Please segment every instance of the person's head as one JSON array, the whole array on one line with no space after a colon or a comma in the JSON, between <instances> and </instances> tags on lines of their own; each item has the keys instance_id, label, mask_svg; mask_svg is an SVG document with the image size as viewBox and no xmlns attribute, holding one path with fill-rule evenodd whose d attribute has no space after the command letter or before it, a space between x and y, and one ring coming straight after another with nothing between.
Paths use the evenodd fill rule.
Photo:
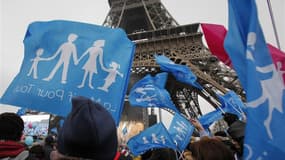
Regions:
<instances>
[{"instance_id":1,"label":"person's head","mask_svg":"<svg viewBox=\"0 0 285 160\"><path fill-rule=\"evenodd\" d=\"M245 122L238 120L236 121L230 125L227 131L228 133L231 137L231 138L235 139L239 139L244 137L245 133L245 129L246 125Z\"/></svg>"},{"instance_id":2,"label":"person's head","mask_svg":"<svg viewBox=\"0 0 285 160\"><path fill-rule=\"evenodd\" d=\"M191 144L190 147L191 155L193 160L234 160L234 155L232 151L222 142L216 139L205 137L202 138L202 139L198 141Z\"/></svg>"},{"instance_id":3,"label":"person's head","mask_svg":"<svg viewBox=\"0 0 285 160\"><path fill-rule=\"evenodd\" d=\"M233 123L238 120L238 116L235 114L229 113L225 113L224 115L223 113L223 118L226 122L228 125L229 126Z\"/></svg>"},{"instance_id":4,"label":"person's head","mask_svg":"<svg viewBox=\"0 0 285 160\"><path fill-rule=\"evenodd\" d=\"M236 121L230 125L230 126L227 131L230 136L233 140L233 142L236 148L237 152L239 156L242 156L243 152L243 147L245 132L246 123L242 121L238 120Z\"/></svg>"},{"instance_id":5,"label":"person's head","mask_svg":"<svg viewBox=\"0 0 285 160\"><path fill-rule=\"evenodd\" d=\"M62 127L59 133L57 144L58 152L62 155L70 157L78 157L87 159L110 160L114 158L116 154L118 142L117 141L117 132L115 123L110 113L104 108L100 104L96 103L89 99L84 97L78 96L80 97L72 97L72 110L66 118Z\"/></svg>"},{"instance_id":6,"label":"person's head","mask_svg":"<svg viewBox=\"0 0 285 160\"><path fill-rule=\"evenodd\" d=\"M115 69L119 69L120 68L120 64L116 63L117 62L112 61L110 65L111 68Z\"/></svg>"},{"instance_id":7,"label":"person's head","mask_svg":"<svg viewBox=\"0 0 285 160\"><path fill-rule=\"evenodd\" d=\"M153 150L151 155L149 159L147 160L172 160L176 159L176 154L174 150L167 148L158 148L160 149L155 149Z\"/></svg>"},{"instance_id":8,"label":"person's head","mask_svg":"<svg viewBox=\"0 0 285 160\"><path fill-rule=\"evenodd\" d=\"M94 40L93 46L102 47L105 45L105 40L96 40L95 42Z\"/></svg>"},{"instance_id":9,"label":"person's head","mask_svg":"<svg viewBox=\"0 0 285 160\"><path fill-rule=\"evenodd\" d=\"M76 40L78 36L79 35L77 35L73 33L71 33L70 35L69 33L68 40L70 42L72 42Z\"/></svg>"},{"instance_id":10,"label":"person's head","mask_svg":"<svg viewBox=\"0 0 285 160\"><path fill-rule=\"evenodd\" d=\"M44 150L42 145L38 144L34 144L29 150L30 159L36 160L40 160L44 159Z\"/></svg>"},{"instance_id":11,"label":"person's head","mask_svg":"<svg viewBox=\"0 0 285 160\"><path fill-rule=\"evenodd\" d=\"M51 135L48 135L45 139L45 145L53 146L56 142L55 136Z\"/></svg>"},{"instance_id":12,"label":"person's head","mask_svg":"<svg viewBox=\"0 0 285 160\"><path fill-rule=\"evenodd\" d=\"M20 141L23 132L24 126L24 122L21 117L14 113L6 113L8 112L0 114L0 140L5 140Z\"/></svg>"},{"instance_id":13,"label":"person's head","mask_svg":"<svg viewBox=\"0 0 285 160\"><path fill-rule=\"evenodd\" d=\"M43 48L39 48L36 53L37 56L41 56L43 54L44 50Z\"/></svg>"},{"instance_id":14,"label":"person's head","mask_svg":"<svg viewBox=\"0 0 285 160\"><path fill-rule=\"evenodd\" d=\"M227 133L224 131L218 131L214 133L214 137L215 136L227 137Z\"/></svg>"}]
</instances>

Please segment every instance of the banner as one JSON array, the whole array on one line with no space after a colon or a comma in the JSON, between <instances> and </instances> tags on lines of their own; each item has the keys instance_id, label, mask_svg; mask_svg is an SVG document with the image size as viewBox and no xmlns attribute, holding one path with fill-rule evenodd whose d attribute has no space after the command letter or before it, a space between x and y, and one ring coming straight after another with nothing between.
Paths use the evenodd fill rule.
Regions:
<instances>
[{"instance_id":1,"label":"banner","mask_svg":"<svg viewBox=\"0 0 285 160\"><path fill-rule=\"evenodd\" d=\"M222 112L223 113L219 108L215 110L199 117L199 121L203 127L204 128L206 129L210 127L210 125L211 125L215 122L223 118Z\"/></svg>"},{"instance_id":2,"label":"banner","mask_svg":"<svg viewBox=\"0 0 285 160\"><path fill-rule=\"evenodd\" d=\"M224 112L228 112L236 115L240 118L238 119L244 119L245 117L245 113L246 107L244 103L243 103L238 95L236 95L236 93L232 91L228 91L225 95L221 95L217 94L218 99L221 104L221 110L222 108Z\"/></svg>"},{"instance_id":3,"label":"banner","mask_svg":"<svg viewBox=\"0 0 285 160\"><path fill-rule=\"evenodd\" d=\"M179 81L190 85L195 87L199 89L203 89L203 87L197 82L197 78L195 74L192 72L188 66L176 64L167 57L162 55L155 55L156 62L160 65L161 70L167 72L171 73L175 78L175 79Z\"/></svg>"},{"instance_id":4,"label":"banner","mask_svg":"<svg viewBox=\"0 0 285 160\"><path fill-rule=\"evenodd\" d=\"M113 29L90 24L75 22L57 20L59 21L39 22L35 22L29 25L24 41L25 48L24 55L24 59L20 71L9 86L1 99L1 103L47 112L62 116L67 115L71 109L71 97L80 95L88 97L99 103L103 106L111 113L117 124L119 122L125 95L129 79L130 69L133 60L135 45L128 38L125 32L121 29Z\"/></svg>"},{"instance_id":5,"label":"banner","mask_svg":"<svg viewBox=\"0 0 285 160\"><path fill-rule=\"evenodd\" d=\"M170 148L175 150L177 149L175 144L173 142L167 130L163 124L164 123L158 123L146 129L137 135L130 138L127 144L128 147L135 157L143 153L150 149L157 148Z\"/></svg>"},{"instance_id":6,"label":"banner","mask_svg":"<svg viewBox=\"0 0 285 160\"><path fill-rule=\"evenodd\" d=\"M154 77L149 74L142 78L142 79L135 83L131 89L129 96L129 101L131 105L131 106L150 107L168 108L176 112L180 112L179 111L176 107L172 101L170 96L168 92L164 87L167 79L168 73L164 72L155 75Z\"/></svg>"},{"instance_id":7,"label":"banner","mask_svg":"<svg viewBox=\"0 0 285 160\"><path fill-rule=\"evenodd\" d=\"M224 42L224 46L232 61L233 67L236 71L243 87L246 93L247 103L247 120L244 147L244 159L282 159L285 155L285 138L284 136L285 132L284 121L285 123L284 106L285 98L284 93L285 89L281 75L279 70L276 69L271 57L262 32L258 19L256 4L254 0L229 0L229 29Z\"/></svg>"},{"instance_id":8,"label":"banner","mask_svg":"<svg viewBox=\"0 0 285 160\"><path fill-rule=\"evenodd\" d=\"M194 130L194 126L186 119L179 114L180 113L175 113L175 114L172 120L169 129L168 127L168 131L173 141L176 145L178 149L182 152L186 148L190 141L192 134Z\"/></svg>"}]
</instances>

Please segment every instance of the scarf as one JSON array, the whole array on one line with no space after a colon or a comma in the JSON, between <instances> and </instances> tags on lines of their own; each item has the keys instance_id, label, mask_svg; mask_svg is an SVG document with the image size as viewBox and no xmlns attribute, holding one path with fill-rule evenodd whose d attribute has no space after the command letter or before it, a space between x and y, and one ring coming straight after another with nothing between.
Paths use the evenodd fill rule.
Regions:
<instances>
[{"instance_id":1,"label":"scarf","mask_svg":"<svg viewBox=\"0 0 285 160\"><path fill-rule=\"evenodd\" d=\"M24 145L18 142L12 141L0 141L0 158L9 157L15 157L26 149Z\"/></svg>"}]
</instances>

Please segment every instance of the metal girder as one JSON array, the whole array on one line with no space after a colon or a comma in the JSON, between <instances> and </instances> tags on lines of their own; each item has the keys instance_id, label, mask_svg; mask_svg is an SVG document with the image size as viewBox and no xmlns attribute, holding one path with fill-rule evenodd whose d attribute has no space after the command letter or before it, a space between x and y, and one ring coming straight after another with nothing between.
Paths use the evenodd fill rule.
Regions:
<instances>
[{"instance_id":1,"label":"metal girder","mask_svg":"<svg viewBox=\"0 0 285 160\"><path fill-rule=\"evenodd\" d=\"M164 55L168 57L175 63L188 66L197 77L197 81L203 86L204 90L199 90L193 87L177 81L172 77L168 79L166 87L178 109L186 116L194 117L198 117L202 114L200 108L198 100L198 94L215 107L220 106L216 94L219 93L223 94L230 90L235 91L244 100L245 94L238 80L236 73L230 68L225 65L214 56L210 52L202 43L202 33L198 31L199 23L180 26L163 5L160 0L108 0L111 8L103 24L104 26L108 26L114 28L119 27L123 28L127 32L129 39L136 43L136 51L132 68L132 74L130 80L129 89L140 78L147 74L155 74L161 72L155 61L154 56L156 54Z\"/></svg>"}]
</instances>

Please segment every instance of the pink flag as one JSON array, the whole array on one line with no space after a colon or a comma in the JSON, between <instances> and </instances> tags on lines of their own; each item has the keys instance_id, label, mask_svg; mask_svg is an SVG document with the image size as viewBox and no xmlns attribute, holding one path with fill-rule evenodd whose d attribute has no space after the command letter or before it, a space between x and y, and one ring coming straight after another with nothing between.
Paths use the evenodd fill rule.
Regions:
<instances>
[{"instance_id":1,"label":"pink flag","mask_svg":"<svg viewBox=\"0 0 285 160\"><path fill-rule=\"evenodd\" d=\"M221 25L213 24L209 24L203 23L201 24L204 34L208 47L210 50L212 54L216 55L218 59L219 59L227 65L231 67L231 61L229 57L224 48L224 41L227 31L225 27Z\"/></svg>"},{"instance_id":2,"label":"pink flag","mask_svg":"<svg viewBox=\"0 0 285 160\"><path fill-rule=\"evenodd\" d=\"M267 44L267 46L271 55L273 61L277 69L282 76L284 84L285 84L285 74L284 76L285 70L285 53L270 44Z\"/></svg>"},{"instance_id":3,"label":"pink flag","mask_svg":"<svg viewBox=\"0 0 285 160\"><path fill-rule=\"evenodd\" d=\"M227 31L225 27L221 25L215 24L200 23L207 43L208 47L212 54L216 55L218 59L219 59L227 65L231 67L232 65L231 61L227 53L224 48L224 41ZM285 70L285 53L280 50L272 45L271 44L267 44L267 46L269 50L272 57L272 59L277 69L282 76L285 84L285 74L284 76Z\"/></svg>"}]
</instances>

